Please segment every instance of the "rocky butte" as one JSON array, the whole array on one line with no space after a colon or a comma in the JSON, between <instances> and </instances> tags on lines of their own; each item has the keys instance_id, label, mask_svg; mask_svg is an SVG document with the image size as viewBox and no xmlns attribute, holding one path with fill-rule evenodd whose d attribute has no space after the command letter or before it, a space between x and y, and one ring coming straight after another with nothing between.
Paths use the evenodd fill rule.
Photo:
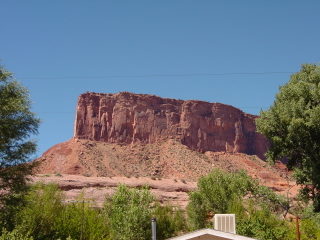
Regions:
<instances>
[{"instance_id":1,"label":"rocky butte","mask_svg":"<svg viewBox=\"0 0 320 240\"><path fill-rule=\"evenodd\" d=\"M247 114L236 108L225 104L191 100L178 100L158 97L158 96L142 94L135 94L127 92L122 92L115 94L108 94L88 92L79 96L77 107L74 134L74 138L121 144L131 144L138 143L147 144L169 139L174 139L189 147L190 149L202 152L211 151L216 152L243 153L251 155L257 155L262 159L267 148L267 143L264 137L256 132L255 120L257 116Z\"/></svg>"}]
</instances>

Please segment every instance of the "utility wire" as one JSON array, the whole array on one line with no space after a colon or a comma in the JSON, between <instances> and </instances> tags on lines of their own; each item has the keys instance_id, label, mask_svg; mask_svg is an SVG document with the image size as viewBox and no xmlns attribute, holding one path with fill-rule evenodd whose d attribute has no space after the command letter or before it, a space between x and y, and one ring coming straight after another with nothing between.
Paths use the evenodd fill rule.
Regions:
<instances>
[{"instance_id":1,"label":"utility wire","mask_svg":"<svg viewBox=\"0 0 320 240\"><path fill-rule=\"evenodd\" d=\"M228 73L196 73L174 74L154 74L132 75L113 75L91 76L21 76L16 78L23 79L97 79L116 78L140 78L161 77L195 77L200 76L198 77L205 76L218 76L239 75L264 75L285 74L291 74L294 72L232 72Z\"/></svg>"}]
</instances>

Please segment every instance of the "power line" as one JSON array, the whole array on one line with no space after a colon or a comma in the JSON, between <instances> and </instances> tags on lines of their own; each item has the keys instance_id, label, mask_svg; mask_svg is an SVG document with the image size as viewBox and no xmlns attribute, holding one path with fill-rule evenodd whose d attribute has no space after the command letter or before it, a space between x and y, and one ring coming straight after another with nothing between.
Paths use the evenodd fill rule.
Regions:
<instances>
[{"instance_id":1,"label":"power line","mask_svg":"<svg viewBox=\"0 0 320 240\"><path fill-rule=\"evenodd\" d=\"M192 73L170 74L153 74L131 75L112 75L90 76L20 76L19 79L25 78L32 79L83 79L96 79L117 78L140 78L161 77L191 77L212 76L218 76L239 75L265 75L286 74L291 74L294 72L231 72L227 73Z\"/></svg>"}]
</instances>

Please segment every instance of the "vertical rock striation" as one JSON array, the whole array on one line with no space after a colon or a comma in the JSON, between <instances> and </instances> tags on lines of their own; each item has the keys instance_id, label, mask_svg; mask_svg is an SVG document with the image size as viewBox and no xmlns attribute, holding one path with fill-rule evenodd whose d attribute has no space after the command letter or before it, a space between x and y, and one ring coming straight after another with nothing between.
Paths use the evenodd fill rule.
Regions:
<instances>
[{"instance_id":1,"label":"vertical rock striation","mask_svg":"<svg viewBox=\"0 0 320 240\"><path fill-rule=\"evenodd\" d=\"M93 93L89 92L81 95L78 100L75 124L74 138L85 139L115 143L129 144L138 142L141 143L152 143L170 138L174 138L192 149L203 152L208 151L223 151L233 153L244 153L252 155L257 155L262 158L267 148L267 143L264 137L256 132L255 120L256 116L245 113L238 109L228 105L191 100L186 101L180 100L161 98L156 96L143 94L136 94L125 92L114 94Z\"/></svg>"}]
</instances>

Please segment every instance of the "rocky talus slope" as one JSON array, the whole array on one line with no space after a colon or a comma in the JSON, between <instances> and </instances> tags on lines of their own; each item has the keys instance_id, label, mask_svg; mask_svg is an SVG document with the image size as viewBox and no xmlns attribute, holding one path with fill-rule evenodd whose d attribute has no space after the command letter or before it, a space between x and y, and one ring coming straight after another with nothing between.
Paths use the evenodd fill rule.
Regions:
<instances>
[{"instance_id":1,"label":"rocky talus slope","mask_svg":"<svg viewBox=\"0 0 320 240\"><path fill-rule=\"evenodd\" d=\"M273 176L271 172L276 170L269 167L268 169L268 164L257 157L239 153L212 152L210 151L203 153L195 151L175 140L171 140L148 144L136 144L124 145L81 139L71 139L71 140L54 146L44 153L42 157L37 160L42 162L39 168L39 173L51 173L70 174L87 176L102 177L127 176L131 177L157 177L195 180L208 173L215 168L219 168L228 171L245 170L254 177L261 179L267 178Z\"/></svg>"}]
</instances>

